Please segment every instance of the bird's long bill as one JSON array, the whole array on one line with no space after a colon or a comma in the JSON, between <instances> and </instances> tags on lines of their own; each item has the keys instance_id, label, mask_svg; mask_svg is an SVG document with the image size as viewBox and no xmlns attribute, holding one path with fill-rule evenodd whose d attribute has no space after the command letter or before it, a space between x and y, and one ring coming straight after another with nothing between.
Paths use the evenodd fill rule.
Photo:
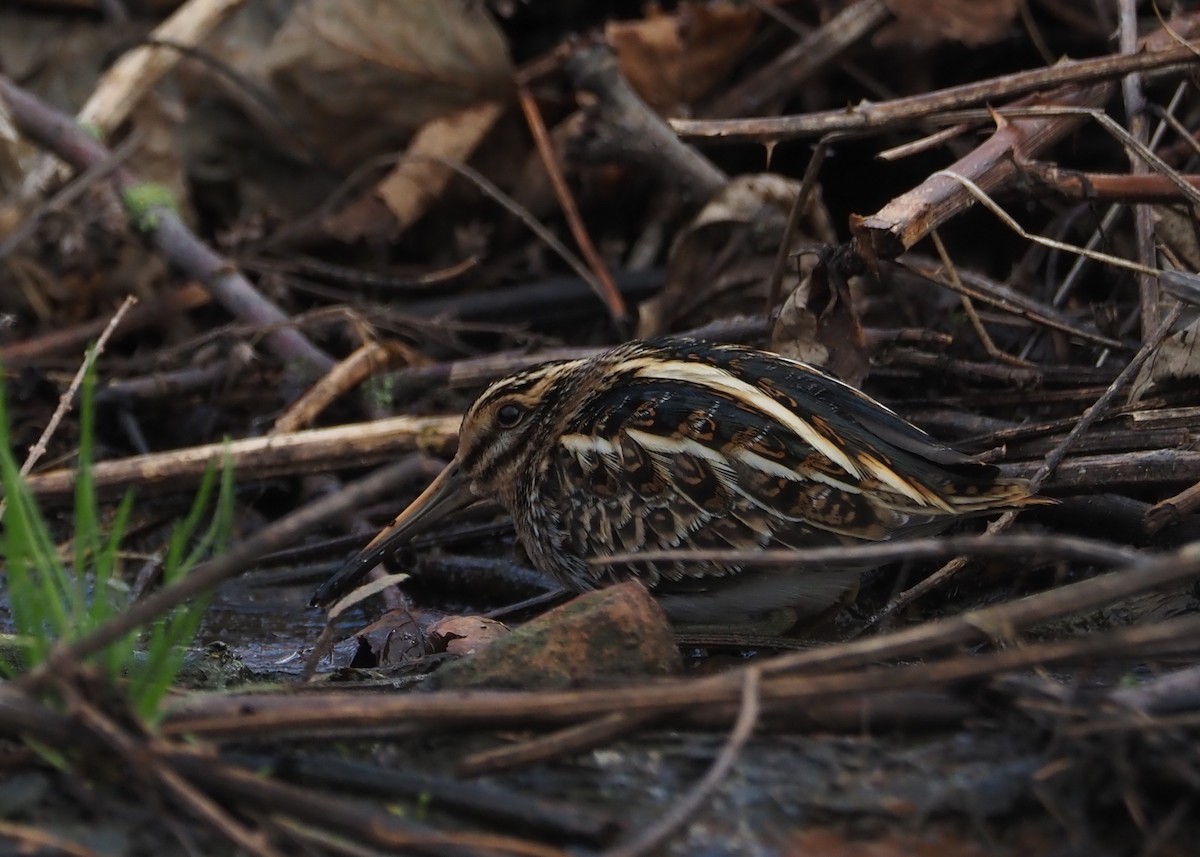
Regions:
<instances>
[{"instance_id":1,"label":"bird's long bill","mask_svg":"<svg viewBox=\"0 0 1200 857\"><path fill-rule=\"evenodd\" d=\"M469 481L456 462L451 462L417 498L351 560L326 581L314 594L310 602L311 606L327 606L349 591L369 571L381 562L396 546L447 515L469 504L474 500Z\"/></svg>"}]
</instances>

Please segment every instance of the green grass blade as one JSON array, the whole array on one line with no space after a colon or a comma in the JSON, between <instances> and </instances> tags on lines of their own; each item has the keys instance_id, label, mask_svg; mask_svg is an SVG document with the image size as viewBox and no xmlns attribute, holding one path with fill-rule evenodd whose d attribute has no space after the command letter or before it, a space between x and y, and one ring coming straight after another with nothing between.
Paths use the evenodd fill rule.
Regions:
<instances>
[{"instance_id":1,"label":"green grass blade","mask_svg":"<svg viewBox=\"0 0 1200 857\"><path fill-rule=\"evenodd\" d=\"M8 512L0 530L0 561L4 569L5 589L22 656L23 665L0 658L0 674L9 675L42 662L58 639L78 637L108 621L122 609L125 600L116 593L121 563L121 546L133 513L133 493L125 495L107 525L102 520L93 470L95 440L94 351L89 351L82 390L80 443L75 495L74 568L69 568L60 557L48 523L21 473L13 450L6 403L0 387L0 470ZM107 647L97 658L113 683L130 676L127 687L133 707L149 722L156 721L162 698L176 679L187 652L186 645L194 639L209 599L205 595L163 617L144 632L145 658L138 651L143 634L135 631ZM164 560L163 580L170 584L190 572L195 565L227 543L234 525L233 466L226 454L219 482L215 464L202 480L188 514L174 528Z\"/></svg>"},{"instance_id":2,"label":"green grass blade","mask_svg":"<svg viewBox=\"0 0 1200 857\"><path fill-rule=\"evenodd\" d=\"M113 570L105 567L100 558L102 538L98 504L92 468L94 460L95 436L95 410L94 405L96 352L94 346L89 348L85 357L80 404L80 442L77 462L74 507L74 564L70 603L75 628L90 627L94 619L90 607L103 598L102 593ZM89 583L86 571L90 565L95 572L91 585L95 592L89 596Z\"/></svg>"},{"instance_id":3,"label":"green grass blade","mask_svg":"<svg viewBox=\"0 0 1200 857\"><path fill-rule=\"evenodd\" d=\"M70 626L61 588L67 577L46 524L20 473L12 448L6 400L0 389L0 475L4 481L7 510L3 530L3 558L14 625L20 634L28 636L31 642L30 657L35 663Z\"/></svg>"},{"instance_id":4,"label":"green grass blade","mask_svg":"<svg viewBox=\"0 0 1200 857\"><path fill-rule=\"evenodd\" d=\"M130 691L140 716L152 724L159 717L161 700L171 687L187 654L186 645L195 638L210 598L207 594L192 600L155 624L148 634L146 661ZM233 527L234 501L231 459L226 456L222 470L219 490L209 526L184 558L183 549L195 532L207 508L216 474L215 466L207 471L189 513L177 526L172 536L167 562L164 566L164 582L171 583L186 575L213 550L218 550L228 543Z\"/></svg>"}]
</instances>

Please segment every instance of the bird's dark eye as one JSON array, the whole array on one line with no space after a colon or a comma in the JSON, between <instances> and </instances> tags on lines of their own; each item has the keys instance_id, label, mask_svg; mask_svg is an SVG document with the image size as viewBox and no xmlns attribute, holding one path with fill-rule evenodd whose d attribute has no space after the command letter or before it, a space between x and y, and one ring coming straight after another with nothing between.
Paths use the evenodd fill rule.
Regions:
<instances>
[{"instance_id":1,"label":"bird's dark eye","mask_svg":"<svg viewBox=\"0 0 1200 857\"><path fill-rule=\"evenodd\" d=\"M498 425L502 428L513 428L520 422L525 413L525 409L514 403L506 403L499 408L496 413L496 420Z\"/></svg>"}]
</instances>

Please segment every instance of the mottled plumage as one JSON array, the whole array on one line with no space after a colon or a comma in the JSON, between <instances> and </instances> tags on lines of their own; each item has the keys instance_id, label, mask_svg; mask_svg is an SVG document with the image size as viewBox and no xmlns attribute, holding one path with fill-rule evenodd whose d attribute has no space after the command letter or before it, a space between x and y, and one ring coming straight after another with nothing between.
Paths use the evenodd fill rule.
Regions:
<instances>
[{"instance_id":1,"label":"mottled plumage","mask_svg":"<svg viewBox=\"0 0 1200 857\"><path fill-rule=\"evenodd\" d=\"M859 391L807 365L748 348L676 339L628 343L589 359L549 364L495 382L476 400L464 417L457 456L436 481L359 555L317 591L313 604L326 604L345 591L402 539L478 497L494 498L511 513L519 540L534 565L579 592L636 576L657 592L672 618L685 622L738 621L775 607L822 609L855 582L861 569L807 569L750 571L702 560L650 561L604 565L594 559L646 550L798 548L892 538L938 530L956 517L1034 502L1025 481L998 478L996 468L976 463L933 439Z\"/></svg>"}]
</instances>

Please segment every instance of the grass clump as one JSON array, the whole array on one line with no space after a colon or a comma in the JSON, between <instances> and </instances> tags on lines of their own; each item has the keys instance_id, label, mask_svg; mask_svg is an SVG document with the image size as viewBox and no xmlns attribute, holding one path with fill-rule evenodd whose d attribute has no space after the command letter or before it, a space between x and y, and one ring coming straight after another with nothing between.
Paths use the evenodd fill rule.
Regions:
<instances>
[{"instance_id":1,"label":"grass clump","mask_svg":"<svg viewBox=\"0 0 1200 857\"><path fill-rule=\"evenodd\" d=\"M3 564L5 586L19 657L0 662L0 668L10 677L44 662L55 643L81 638L120 613L128 602L128 590L120 576L121 547L133 504L133 493L127 493L108 522L103 522L93 472L95 423L93 353L89 353L81 400L81 434L74 502L74 535L68 563L58 551L43 512L21 474L12 447L10 426L4 395L0 388L0 470L7 507L0 535L0 560ZM162 698L175 681L208 602L203 597L170 612L146 628L136 630L97 653L95 662L113 684L123 683L132 708L146 723L156 721ZM166 586L182 578L213 551L222 549L230 537L233 519L232 469L227 464L219 473L215 465L206 473L187 515L174 526L163 560L163 581Z\"/></svg>"}]
</instances>

